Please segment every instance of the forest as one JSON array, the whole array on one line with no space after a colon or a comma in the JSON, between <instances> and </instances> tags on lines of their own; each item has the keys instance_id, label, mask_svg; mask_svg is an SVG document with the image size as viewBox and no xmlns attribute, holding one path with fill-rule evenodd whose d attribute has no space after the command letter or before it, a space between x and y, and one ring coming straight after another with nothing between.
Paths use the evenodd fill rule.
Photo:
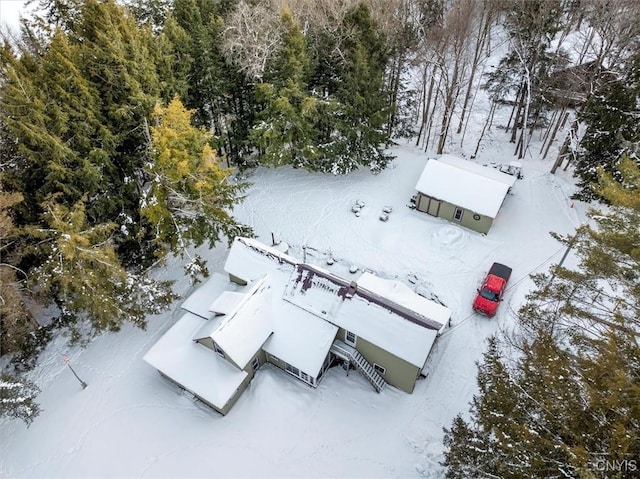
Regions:
<instances>
[{"instance_id":1,"label":"forest","mask_svg":"<svg viewBox=\"0 0 640 479\"><path fill-rule=\"evenodd\" d=\"M148 273L169 255L184 255L194 282L207 275L206 263L190 252L194 246L227 242L252 231L232 216L248 185L236 174L249 168L286 166L341 176L365 167L375 175L393 160L386 148L402 137L428 152L444 153L454 136L463 143L479 89L489 92L491 103L483 128L491 127L496 107L509 107L512 113L505 129L517 160L558 151L552 170L572 168L579 186L574 198L608 208L592 214L593 222L562 240L582 258L578 272L560 267L535 278L536 287L518 314L521 327L514 337L494 339L479 367L477 392L469 415L459 416L446 434L448 477L588 477L596 456L612 461L640 461L640 345L638 341L640 300L640 174L638 170L640 83L640 3L626 0L38 0L38 16L23 19L19 33L3 32L0 54L0 357L7 358L0 382L0 413L30 422L38 414L37 387L23 377L51 336L65 328L76 342L88 341L99 331L118 331L126 321L144 329L147 316L168 307L175 298L170 283L156 280ZM56 311L51 323L39 325L37 311ZM529 148L534 133L544 138L542 151ZM631 477L629 468L615 471L619 477ZM477 153L483 138L467 148Z\"/></svg>"}]
</instances>

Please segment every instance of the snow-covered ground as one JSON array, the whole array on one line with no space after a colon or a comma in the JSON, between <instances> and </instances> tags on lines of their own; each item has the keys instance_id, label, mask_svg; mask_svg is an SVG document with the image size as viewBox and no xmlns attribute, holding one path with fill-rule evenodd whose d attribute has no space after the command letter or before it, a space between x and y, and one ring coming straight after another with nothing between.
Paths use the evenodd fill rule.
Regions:
<instances>
[{"instance_id":1,"label":"snow-covered ground","mask_svg":"<svg viewBox=\"0 0 640 479\"><path fill-rule=\"evenodd\" d=\"M45 351L31 377L43 390L38 399L44 410L29 428L19 421L0 420L0 477L355 477L441 477L443 427L448 427L456 413L466 413L475 387L476 364L486 346L486 337L513 326L514 314L532 285L528 275L559 261L563 249L548 232L571 233L585 218L586 205L568 199L575 187L569 173L548 174L552 160L536 160L540 144L533 141L530 156L523 161L525 178L517 182L489 233L485 236L406 207L428 156L420 149L406 143L391 149L397 158L389 168L376 176L365 170L341 178L286 168L254 171L248 178L253 184L235 216L253 227L260 240L270 245L271 235L291 245L290 253L320 263L346 277L352 265L373 270L381 276L399 279L422 292L435 295L453 311L452 327L438 340L426 367L427 377L419 381L412 396L388 386L379 394L355 371L347 376L341 368L332 368L316 390L269 366L262 369L227 417L222 417L181 393L141 359L148 349L180 317L179 301L165 314L151 317L146 332L126 326L119 334L104 334L84 349L69 346L60 337ZM476 288L493 260L514 268L506 298L494 319L473 315L470 308ZM497 121L478 157L480 162L509 163L513 147ZM175 290L185 295L194 289L181 270L182 260L172 260L156 274L177 280ZM223 244L213 250L198 251L209 260L210 271L220 271L228 250ZM62 353L71 357L71 365L89 386L84 390L61 360ZM357 199L366 203L359 218L350 209ZM387 223L378 219L384 206L394 208ZM475 139L467 139L466 150L475 150ZM449 144L451 154L465 151ZM329 254L337 263L326 266Z\"/></svg>"}]
</instances>

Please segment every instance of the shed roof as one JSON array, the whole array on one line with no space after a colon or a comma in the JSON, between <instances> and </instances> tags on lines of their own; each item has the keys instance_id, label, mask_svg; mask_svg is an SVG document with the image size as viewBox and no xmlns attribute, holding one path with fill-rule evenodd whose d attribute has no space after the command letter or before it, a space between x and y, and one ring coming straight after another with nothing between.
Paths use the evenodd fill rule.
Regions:
<instances>
[{"instance_id":1,"label":"shed roof","mask_svg":"<svg viewBox=\"0 0 640 479\"><path fill-rule=\"evenodd\" d=\"M238 369L219 356L215 352L191 339L193 335L207 320L194 314L187 312L176 323L170 330L165 333L145 355L142 359L188 390L220 409L224 408L248 374Z\"/></svg>"},{"instance_id":2,"label":"shed roof","mask_svg":"<svg viewBox=\"0 0 640 479\"><path fill-rule=\"evenodd\" d=\"M495 218L509 189L508 184L476 171L471 171L471 168L464 168L450 164L446 161L441 161L434 159L429 159L416 185L416 190L424 194L486 216ZM487 169L481 173L488 173L489 168L478 165L474 166Z\"/></svg>"},{"instance_id":3,"label":"shed roof","mask_svg":"<svg viewBox=\"0 0 640 479\"><path fill-rule=\"evenodd\" d=\"M518 179L515 176L506 174L495 168L489 166L485 166L453 155L445 154L440 157L438 161L446 163L452 166L454 166L505 184L512 187ZM517 163L521 166L518 162L511 162L513 163Z\"/></svg>"}]
</instances>

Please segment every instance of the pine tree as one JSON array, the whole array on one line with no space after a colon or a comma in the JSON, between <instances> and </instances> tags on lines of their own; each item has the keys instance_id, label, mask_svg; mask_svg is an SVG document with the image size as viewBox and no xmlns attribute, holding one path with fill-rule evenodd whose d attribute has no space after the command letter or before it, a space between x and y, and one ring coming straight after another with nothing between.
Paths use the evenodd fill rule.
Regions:
<instances>
[{"instance_id":1,"label":"pine tree","mask_svg":"<svg viewBox=\"0 0 640 479\"><path fill-rule=\"evenodd\" d=\"M632 84L629 78L615 79L600 82L596 90L590 97L579 116L580 121L586 125L586 130L580 142L580 149L577 156L575 173L579 178L578 186L581 190L574 195L575 198L588 201L602 198L597 189L593 187L598 178L598 168L602 167L608 172L612 173L617 180L621 181L621 175L618 169L618 161L626 151L626 145L630 142L638 141L640 134L636 118L637 102L640 97L640 91L637 87L640 83Z\"/></svg>"},{"instance_id":2,"label":"pine tree","mask_svg":"<svg viewBox=\"0 0 640 479\"><path fill-rule=\"evenodd\" d=\"M337 137L331 153L336 155L335 162L336 169L341 173L346 173L360 165L368 166L372 171L377 172L385 168L391 158L383 150L389 141L385 123L389 117L389 99L384 87L384 72L390 57L390 52L384 34L380 31L372 17L368 6L362 2L347 13L344 20L345 44L345 55L344 62L340 67L336 98L344 106L337 112L336 123Z\"/></svg>"},{"instance_id":3,"label":"pine tree","mask_svg":"<svg viewBox=\"0 0 640 479\"><path fill-rule=\"evenodd\" d=\"M11 153L11 157L4 159L6 166L2 181L8 189L19 191L25 199L18 205L19 223L37 221L41 203L50 194L60 194L60 200L71 204L79 200L84 193L91 196L97 194L100 177L99 167L92 159L102 156L100 147L96 149L94 139L101 133L96 117L96 105L94 92L75 63L78 59L78 53L62 32L56 32L43 56L35 56L25 51L18 59L8 47L4 49L3 59L5 78L0 95L0 109L2 116L4 138L2 144L18 143L18 150Z\"/></svg>"},{"instance_id":4,"label":"pine tree","mask_svg":"<svg viewBox=\"0 0 640 479\"><path fill-rule=\"evenodd\" d=\"M29 232L40 241L32 253L44 256L42 263L31 272L32 289L46 302L55 302L76 335L83 333L75 325L81 325L84 319L88 320L94 331L118 331L125 322L130 322L139 327L145 328L147 316L164 310L176 297L171 291L170 283L153 281L143 275L132 273L123 268L116 254L111 235L116 227L114 223L105 223L94 226L88 224L83 200L69 208L57 202L55 196L48 199L43 205L46 228L32 227Z\"/></svg>"},{"instance_id":5,"label":"pine tree","mask_svg":"<svg viewBox=\"0 0 640 479\"><path fill-rule=\"evenodd\" d=\"M28 425L36 418L40 411L39 405L34 401L35 397L39 392L39 388L34 384L28 380L11 375L3 373L0 376L0 417L7 417L21 419Z\"/></svg>"},{"instance_id":6,"label":"pine tree","mask_svg":"<svg viewBox=\"0 0 640 479\"><path fill-rule=\"evenodd\" d=\"M184 93L177 91L183 102L190 109L195 109L194 124L211 129L215 137L215 147L224 154L229 164L243 166L250 151L248 146L247 137L252 124L255 106L253 89L234 63L226 59L223 53L223 35L228 26L225 20L237 2L228 0L217 1L176 0L173 4L172 17L183 33L174 34L175 26L167 22L163 31L170 37L174 47L181 57L189 58L189 70L186 77L188 89ZM177 65L184 67L184 63L180 61ZM172 98L166 98L167 103Z\"/></svg>"},{"instance_id":7,"label":"pine tree","mask_svg":"<svg viewBox=\"0 0 640 479\"><path fill-rule=\"evenodd\" d=\"M309 64L306 41L298 23L294 21L290 11L284 9L281 16L283 27L282 50L267 67L264 82L256 86L257 102L265 106L256 115L256 124L250 133L249 139L260 149L260 163L270 166L279 166L290 164L296 167L305 167L316 170L315 158L317 154L316 140L314 132L314 121L317 117L317 98L307 93L307 80L309 72Z\"/></svg>"},{"instance_id":8,"label":"pine tree","mask_svg":"<svg viewBox=\"0 0 640 479\"><path fill-rule=\"evenodd\" d=\"M149 180L142 201L141 214L151 224L158 242L169 244L173 251L186 252L186 247L192 244L198 246L207 241L211 247L224 236L230 243L236 235L250 235L250 229L237 223L230 213L231 208L241 200L240 194L245 188L246 184L234 182L230 177L232 171L221 166L221 160L209 144L210 135L203 129L198 129L191 124L192 111L186 110L178 98L174 98L167 107L156 106L154 113L156 126L151 127L151 159L146 169Z\"/></svg>"},{"instance_id":9,"label":"pine tree","mask_svg":"<svg viewBox=\"0 0 640 479\"><path fill-rule=\"evenodd\" d=\"M17 244L19 231L14 225L9 209L22 201L22 196L16 192L11 194L0 191L0 355L18 353L24 350L30 336L37 329L37 324L34 320L24 301L24 292L16 275L20 273L22 277L24 272L15 265L19 259Z\"/></svg>"}]
</instances>

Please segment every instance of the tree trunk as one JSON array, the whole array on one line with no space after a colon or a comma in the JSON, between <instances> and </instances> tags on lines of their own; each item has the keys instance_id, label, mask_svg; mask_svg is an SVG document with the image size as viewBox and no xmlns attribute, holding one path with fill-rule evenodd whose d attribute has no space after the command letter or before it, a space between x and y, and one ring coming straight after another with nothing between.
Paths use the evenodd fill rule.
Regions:
<instances>
[{"instance_id":1,"label":"tree trunk","mask_svg":"<svg viewBox=\"0 0 640 479\"><path fill-rule=\"evenodd\" d=\"M457 53L451 81L446 86L446 94L438 144L437 150L437 154L442 154L448 133L451 119L455 107L455 103L458 96L459 88L459 79L460 55Z\"/></svg>"},{"instance_id":2,"label":"tree trunk","mask_svg":"<svg viewBox=\"0 0 640 479\"><path fill-rule=\"evenodd\" d=\"M519 98L521 94L522 85L521 83L516 93L516 99L514 104L513 105L509 119L505 128L505 132L508 132L510 128L511 122L515 113L517 105L519 101Z\"/></svg>"},{"instance_id":3,"label":"tree trunk","mask_svg":"<svg viewBox=\"0 0 640 479\"><path fill-rule=\"evenodd\" d=\"M429 142L431 135L432 127L434 122L436 110L434 106L431 110L429 121L427 127L426 141L424 150L426 151L428 150ZM439 75L437 86L435 88L434 105L437 104L439 98L440 92L440 86L442 79ZM432 74L432 82L436 81ZM435 73L435 67L434 70Z\"/></svg>"},{"instance_id":4,"label":"tree trunk","mask_svg":"<svg viewBox=\"0 0 640 479\"><path fill-rule=\"evenodd\" d=\"M520 95L517 102L517 107L513 126L512 128L510 142L515 143L516 141L518 128L521 122L522 108L524 103L524 99L526 94L526 87L523 82L520 91Z\"/></svg>"},{"instance_id":5,"label":"tree trunk","mask_svg":"<svg viewBox=\"0 0 640 479\"><path fill-rule=\"evenodd\" d=\"M555 139L555 137L560 128L564 126L569 116L569 112L565 112L563 116L559 117L557 122L551 135L547 143L545 151L543 157L544 160L549 152L549 150Z\"/></svg>"},{"instance_id":6,"label":"tree trunk","mask_svg":"<svg viewBox=\"0 0 640 479\"><path fill-rule=\"evenodd\" d=\"M471 99L471 93L477 70L486 41L490 27L489 18L486 17L486 4L484 4L479 22L479 26L478 35L476 41L473 59L470 76L467 89L465 95L458 127L456 133L460 134L462 130L464 122L468 113L469 103Z\"/></svg>"},{"instance_id":7,"label":"tree trunk","mask_svg":"<svg viewBox=\"0 0 640 479\"><path fill-rule=\"evenodd\" d=\"M571 127L559 152L555 162L550 172L551 174L555 174L556 170L561 164L568 150L570 144L573 137L577 132L578 126L578 121L576 118L572 123ZM567 162L567 166L565 168L568 166L569 162Z\"/></svg>"},{"instance_id":8,"label":"tree trunk","mask_svg":"<svg viewBox=\"0 0 640 479\"><path fill-rule=\"evenodd\" d=\"M491 105L490 110L480 135L472 158L476 157L482 140L486 131L490 126L493 120L494 113L496 109L497 102L493 101Z\"/></svg>"},{"instance_id":9,"label":"tree trunk","mask_svg":"<svg viewBox=\"0 0 640 479\"><path fill-rule=\"evenodd\" d=\"M551 120L549 124L545 130L544 135L541 135L541 139L542 143L539 153L542 153L544 146L552 128L552 126L556 121L558 114L558 110L554 108L553 113ZM562 111L564 112L564 107Z\"/></svg>"},{"instance_id":10,"label":"tree trunk","mask_svg":"<svg viewBox=\"0 0 640 479\"><path fill-rule=\"evenodd\" d=\"M428 120L428 112L430 99L433 85L433 81L431 82L431 86L429 89L429 93L427 98L427 81L428 63L425 63L422 80L422 90L421 94L422 108L422 116L420 122L420 127L417 138L415 147L416 145L417 147L420 143L424 129Z\"/></svg>"},{"instance_id":11,"label":"tree trunk","mask_svg":"<svg viewBox=\"0 0 640 479\"><path fill-rule=\"evenodd\" d=\"M400 81L400 76L402 68L403 59L401 53L399 53L395 62L394 60L390 88L390 110L387 128L387 133L389 137L392 135L394 125L397 111L397 99Z\"/></svg>"}]
</instances>

